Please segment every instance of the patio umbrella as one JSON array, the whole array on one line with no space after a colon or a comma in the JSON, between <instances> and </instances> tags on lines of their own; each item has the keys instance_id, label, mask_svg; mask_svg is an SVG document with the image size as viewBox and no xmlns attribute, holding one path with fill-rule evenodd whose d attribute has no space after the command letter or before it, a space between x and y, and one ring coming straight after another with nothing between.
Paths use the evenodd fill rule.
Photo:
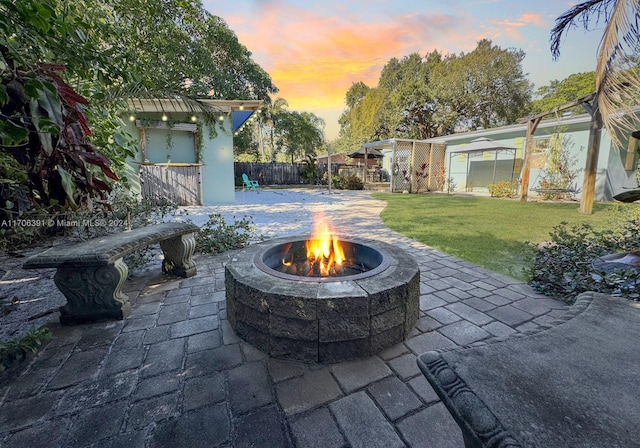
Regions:
<instances>
[{"instance_id":1,"label":"patio umbrella","mask_svg":"<svg viewBox=\"0 0 640 448\"><path fill-rule=\"evenodd\" d=\"M367 158L383 158L384 156L380 151L372 148L366 151L367 155ZM362 147L356 151L353 152L348 154L347 155L352 158L365 158L365 149L366 148Z\"/></svg>"},{"instance_id":2,"label":"patio umbrella","mask_svg":"<svg viewBox=\"0 0 640 448\"><path fill-rule=\"evenodd\" d=\"M363 159L365 162L365 166L363 167L363 171L362 175L364 184L366 184L366 176L367 178L366 170L368 166L371 166L369 160L381 159L385 156L378 150L371 148L367 149L367 148L362 147L346 156L357 159ZM376 165L377 163L373 164Z\"/></svg>"}]
</instances>

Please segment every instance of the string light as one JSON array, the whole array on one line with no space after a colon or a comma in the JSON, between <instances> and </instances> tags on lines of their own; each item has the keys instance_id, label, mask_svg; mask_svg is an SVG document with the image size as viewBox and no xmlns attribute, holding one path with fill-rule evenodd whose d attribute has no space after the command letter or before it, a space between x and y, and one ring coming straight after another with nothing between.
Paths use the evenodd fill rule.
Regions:
<instances>
[{"instance_id":1,"label":"string light","mask_svg":"<svg viewBox=\"0 0 640 448\"><path fill-rule=\"evenodd\" d=\"M198 121L197 120L197 117L194 115L191 116L191 121L194 122Z\"/></svg>"},{"instance_id":2,"label":"string light","mask_svg":"<svg viewBox=\"0 0 640 448\"><path fill-rule=\"evenodd\" d=\"M165 114L163 114L161 118L161 120L165 122L168 121L168 116Z\"/></svg>"}]
</instances>

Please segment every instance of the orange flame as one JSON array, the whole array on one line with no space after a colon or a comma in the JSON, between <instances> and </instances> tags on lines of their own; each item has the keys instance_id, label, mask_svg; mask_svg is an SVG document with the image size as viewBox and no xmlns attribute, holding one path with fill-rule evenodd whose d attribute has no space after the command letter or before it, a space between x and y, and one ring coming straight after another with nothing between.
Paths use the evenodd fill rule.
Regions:
<instances>
[{"instance_id":1,"label":"orange flame","mask_svg":"<svg viewBox=\"0 0 640 448\"><path fill-rule=\"evenodd\" d=\"M333 229L328 220L321 212L317 212L314 218L311 239L306 241L307 258L311 265L317 267L321 276L326 276L335 275L335 271L339 269L345 259L344 251Z\"/></svg>"}]
</instances>

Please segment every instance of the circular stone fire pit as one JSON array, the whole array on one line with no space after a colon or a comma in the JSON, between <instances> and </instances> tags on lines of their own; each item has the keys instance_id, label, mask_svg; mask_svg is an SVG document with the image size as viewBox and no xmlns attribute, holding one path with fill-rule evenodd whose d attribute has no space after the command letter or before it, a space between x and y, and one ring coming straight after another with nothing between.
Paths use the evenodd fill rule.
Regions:
<instances>
[{"instance_id":1,"label":"circular stone fire pit","mask_svg":"<svg viewBox=\"0 0 640 448\"><path fill-rule=\"evenodd\" d=\"M404 251L388 244L357 238L340 238L340 242L345 244L345 252L359 268L345 275L326 277L301 276L277 270L283 255L289 247L303 244L309 236L278 239L250 246L236 254L225 268L225 283L228 320L238 336L273 357L315 362L329 363L369 356L403 341L417 322L419 311L420 274L417 263Z\"/></svg>"}]
</instances>

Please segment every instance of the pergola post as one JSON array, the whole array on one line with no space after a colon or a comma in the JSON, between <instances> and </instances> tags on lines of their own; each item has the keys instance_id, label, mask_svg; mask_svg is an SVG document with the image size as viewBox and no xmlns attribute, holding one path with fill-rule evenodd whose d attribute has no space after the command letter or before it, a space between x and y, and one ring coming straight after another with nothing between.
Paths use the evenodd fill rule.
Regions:
<instances>
[{"instance_id":1,"label":"pergola post","mask_svg":"<svg viewBox=\"0 0 640 448\"><path fill-rule=\"evenodd\" d=\"M527 201L529 186L531 153L533 149L534 135L536 129L542 119L542 116L537 116L527 122L527 130L525 147L523 165L520 178L521 181L520 201L526 202Z\"/></svg>"},{"instance_id":2,"label":"pergola post","mask_svg":"<svg viewBox=\"0 0 640 448\"><path fill-rule=\"evenodd\" d=\"M331 145L327 145L327 164L328 180L327 178L328 184L328 192L331 193L332 183L332 172L331 155L332 157L331 150Z\"/></svg>"},{"instance_id":3,"label":"pergola post","mask_svg":"<svg viewBox=\"0 0 640 448\"><path fill-rule=\"evenodd\" d=\"M412 145L411 154L409 165L410 175L410 179L409 192L413 194L413 187L415 180L414 165L415 167L415 141L412 141ZM416 188L418 191L415 192L419 194L419 189L417 185Z\"/></svg>"},{"instance_id":4,"label":"pergola post","mask_svg":"<svg viewBox=\"0 0 640 448\"><path fill-rule=\"evenodd\" d=\"M430 143L428 144L429 150L429 159L428 180L429 178L427 187L428 191L432 191L433 165L433 145L434 144Z\"/></svg>"},{"instance_id":5,"label":"pergola post","mask_svg":"<svg viewBox=\"0 0 640 448\"><path fill-rule=\"evenodd\" d=\"M580 105L588 111L593 116L588 102L593 100L595 105L597 101L595 93L564 104L546 112L537 115L528 120L527 132L523 166L521 172L521 185L520 200L526 202L529 188L530 166L530 153L533 148L533 138L536 129L543 117ZM598 146L599 144L599 134L598 136ZM596 155L596 165L597 163L597 153ZM594 185L595 183L595 173L594 175ZM582 197L584 198L584 193Z\"/></svg>"},{"instance_id":6,"label":"pergola post","mask_svg":"<svg viewBox=\"0 0 640 448\"><path fill-rule=\"evenodd\" d=\"M396 156L396 142L397 141L393 140L392 145L392 158L390 168L390 192L393 193L394 191L394 182L396 182L396 177L395 168L397 163Z\"/></svg>"},{"instance_id":7,"label":"pergola post","mask_svg":"<svg viewBox=\"0 0 640 448\"><path fill-rule=\"evenodd\" d=\"M365 151L364 152L364 162L363 181L363 189L367 190L366 189L366 186L368 170L368 148L364 146Z\"/></svg>"},{"instance_id":8,"label":"pergola post","mask_svg":"<svg viewBox=\"0 0 640 448\"><path fill-rule=\"evenodd\" d=\"M592 214L595 194L595 187L601 135L601 129L603 125L600 111L598 105L596 96L593 101L593 106L582 105L591 114L590 130L588 140L588 146L580 205L579 211L583 214Z\"/></svg>"}]
</instances>

